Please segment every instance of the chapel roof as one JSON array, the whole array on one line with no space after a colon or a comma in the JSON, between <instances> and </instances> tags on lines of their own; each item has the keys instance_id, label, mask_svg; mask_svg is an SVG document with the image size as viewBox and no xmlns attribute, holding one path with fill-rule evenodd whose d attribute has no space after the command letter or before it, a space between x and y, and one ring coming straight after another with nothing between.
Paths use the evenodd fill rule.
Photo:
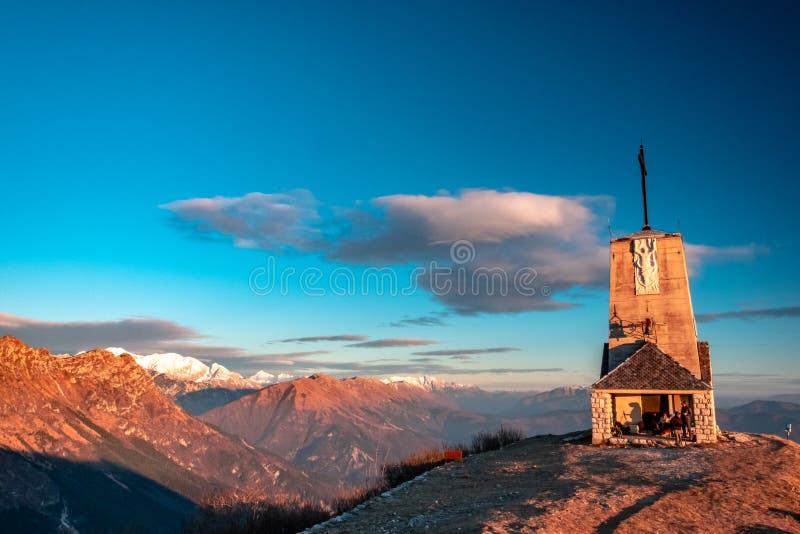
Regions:
<instances>
[{"instance_id":1,"label":"chapel roof","mask_svg":"<svg viewBox=\"0 0 800 534\"><path fill-rule=\"evenodd\" d=\"M592 385L592 389L607 390L711 390L711 386L699 379L653 343L646 343L623 362Z\"/></svg>"}]
</instances>

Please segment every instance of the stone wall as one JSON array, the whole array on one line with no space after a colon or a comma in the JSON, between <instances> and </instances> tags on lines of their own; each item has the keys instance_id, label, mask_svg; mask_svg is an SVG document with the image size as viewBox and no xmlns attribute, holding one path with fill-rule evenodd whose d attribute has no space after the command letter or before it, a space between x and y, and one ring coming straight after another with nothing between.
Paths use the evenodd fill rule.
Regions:
<instances>
[{"instance_id":1,"label":"stone wall","mask_svg":"<svg viewBox=\"0 0 800 534\"><path fill-rule=\"evenodd\" d=\"M613 411L612 398L610 393L594 391L591 397L592 423L592 444L604 444L608 439L612 437L613 419Z\"/></svg>"},{"instance_id":2,"label":"stone wall","mask_svg":"<svg viewBox=\"0 0 800 534\"><path fill-rule=\"evenodd\" d=\"M716 432L716 423L713 391L701 392L693 394L693 404L692 408L694 417L696 438L698 443L711 443L717 441Z\"/></svg>"},{"instance_id":3,"label":"stone wall","mask_svg":"<svg viewBox=\"0 0 800 534\"><path fill-rule=\"evenodd\" d=\"M697 392L692 395L692 408L695 424L695 431L697 443L712 443L717 442L714 398L713 391ZM591 398L592 424L592 444L605 444L612 436L612 431L614 420L614 408L611 394L600 391L593 391Z\"/></svg>"}]
</instances>

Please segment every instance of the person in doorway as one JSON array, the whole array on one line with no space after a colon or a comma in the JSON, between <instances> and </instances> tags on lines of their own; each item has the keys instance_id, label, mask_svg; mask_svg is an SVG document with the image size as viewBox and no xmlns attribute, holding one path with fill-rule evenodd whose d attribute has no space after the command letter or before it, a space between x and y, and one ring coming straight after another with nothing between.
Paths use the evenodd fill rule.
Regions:
<instances>
[{"instance_id":1,"label":"person in doorway","mask_svg":"<svg viewBox=\"0 0 800 534\"><path fill-rule=\"evenodd\" d=\"M682 424L680 414L678 411L675 411L674 414L670 420L670 426L673 438L680 435Z\"/></svg>"},{"instance_id":2,"label":"person in doorway","mask_svg":"<svg viewBox=\"0 0 800 534\"><path fill-rule=\"evenodd\" d=\"M612 430L612 436L615 437L620 437L625 433L625 429L622 424L618 421L615 421Z\"/></svg>"},{"instance_id":3,"label":"person in doorway","mask_svg":"<svg viewBox=\"0 0 800 534\"><path fill-rule=\"evenodd\" d=\"M664 412L659 421L660 425L660 434L664 435L663 434L667 431L670 430L670 418L667 412Z\"/></svg>"},{"instance_id":4,"label":"person in doorway","mask_svg":"<svg viewBox=\"0 0 800 534\"><path fill-rule=\"evenodd\" d=\"M686 401L683 401L680 412L683 436L688 438L691 434L691 422L692 414L690 409Z\"/></svg>"}]
</instances>

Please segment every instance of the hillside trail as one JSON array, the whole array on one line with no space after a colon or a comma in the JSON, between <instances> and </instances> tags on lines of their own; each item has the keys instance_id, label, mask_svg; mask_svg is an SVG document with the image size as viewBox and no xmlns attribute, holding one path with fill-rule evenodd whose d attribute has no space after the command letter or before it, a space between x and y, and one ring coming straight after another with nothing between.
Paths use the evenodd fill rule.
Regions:
<instances>
[{"instance_id":1,"label":"hillside trail","mask_svg":"<svg viewBox=\"0 0 800 534\"><path fill-rule=\"evenodd\" d=\"M703 447L665 448L621 448L592 446L585 441L565 442L561 436L540 436L521 441L502 450L471 456L462 461L448 463L413 481L373 499L352 512L313 528L310 532L345 533L466 532L508 533L542 532L597 533L731 532L738 533L775 532L800 533L800 446L770 435L732 434L732 441Z\"/></svg>"}]
</instances>

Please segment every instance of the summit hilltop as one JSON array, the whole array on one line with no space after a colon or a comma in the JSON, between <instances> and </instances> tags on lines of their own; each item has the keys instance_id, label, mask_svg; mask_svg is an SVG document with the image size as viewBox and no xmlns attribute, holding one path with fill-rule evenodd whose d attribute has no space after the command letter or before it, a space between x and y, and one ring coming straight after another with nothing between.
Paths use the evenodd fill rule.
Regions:
<instances>
[{"instance_id":1,"label":"summit hilltop","mask_svg":"<svg viewBox=\"0 0 800 534\"><path fill-rule=\"evenodd\" d=\"M800 532L800 446L777 437L764 435L728 434L728 441L712 445L677 448L618 448L589 445L588 439L569 441L556 435L530 438L498 451L471 456L460 462L450 462L397 489L375 498L350 513L309 530L313 532L338 533L479 532L507 533L546 532L652 533L675 532L745 533L768 532Z\"/></svg>"}]
</instances>

